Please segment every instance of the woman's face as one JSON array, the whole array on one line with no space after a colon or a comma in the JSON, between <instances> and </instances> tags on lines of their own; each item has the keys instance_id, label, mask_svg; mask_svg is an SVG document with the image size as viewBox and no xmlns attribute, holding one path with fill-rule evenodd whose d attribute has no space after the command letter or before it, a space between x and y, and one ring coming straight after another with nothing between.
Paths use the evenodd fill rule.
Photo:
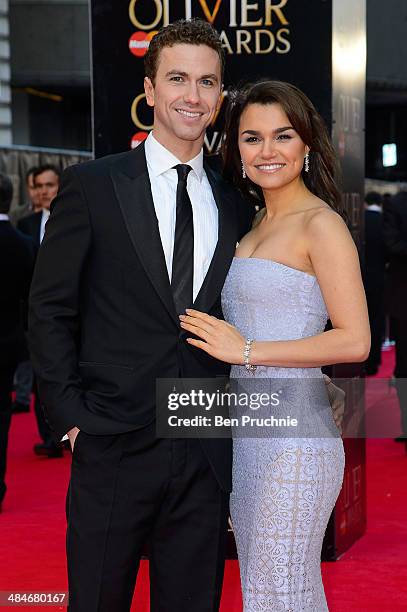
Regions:
<instances>
[{"instance_id":1,"label":"woman's face","mask_svg":"<svg viewBox=\"0 0 407 612\"><path fill-rule=\"evenodd\" d=\"M249 178L263 189L279 189L297 180L301 173L303 167L305 154L310 151L292 126L281 106L276 103L266 105L256 104L248 105L241 115L239 127L239 150L246 173Z\"/></svg>"}]
</instances>

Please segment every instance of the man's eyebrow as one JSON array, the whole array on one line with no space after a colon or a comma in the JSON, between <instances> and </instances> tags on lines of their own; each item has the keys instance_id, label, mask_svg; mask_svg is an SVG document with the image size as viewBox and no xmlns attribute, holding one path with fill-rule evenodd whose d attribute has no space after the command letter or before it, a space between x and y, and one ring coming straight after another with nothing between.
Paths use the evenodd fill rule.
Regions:
<instances>
[{"instance_id":1,"label":"man's eyebrow","mask_svg":"<svg viewBox=\"0 0 407 612\"><path fill-rule=\"evenodd\" d=\"M211 79L217 82L218 80L218 76L216 74L210 73L208 74L203 75L199 78L204 79Z\"/></svg>"},{"instance_id":2,"label":"man's eyebrow","mask_svg":"<svg viewBox=\"0 0 407 612\"><path fill-rule=\"evenodd\" d=\"M186 72L181 70L176 70L175 69L168 71L166 74L166 76L176 75L183 76L188 76L188 72L187 74Z\"/></svg>"},{"instance_id":3,"label":"man's eyebrow","mask_svg":"<svg viewBox=\"0 0 407 612\"><path fill-rule=\"evenodd\" d=\"M189 77L188 73L182 70L179 70L173 69L169 71L168 71L165 76L168 77L174 75L176 75L185 77ZM209 79L209 78L217 82L219 80L216 74L210 73L209 74L205 74L199 77L201 79Z\"/></svg>"},{"instance_id":4,"label":"man's eyebrow","mask_svg":"<svg viewBox=\"0 0 407 612\"><path fill-rule=\"evenodd\" d=\"M277 128L272 132L275 134L279 134L285 131L289 130L293 130L295 129L291 126L287 126L283 127ZM260 134L260 132L255 130L246 130L241 134L248 134L256 136Z\"/></svg>"}]
</instances>

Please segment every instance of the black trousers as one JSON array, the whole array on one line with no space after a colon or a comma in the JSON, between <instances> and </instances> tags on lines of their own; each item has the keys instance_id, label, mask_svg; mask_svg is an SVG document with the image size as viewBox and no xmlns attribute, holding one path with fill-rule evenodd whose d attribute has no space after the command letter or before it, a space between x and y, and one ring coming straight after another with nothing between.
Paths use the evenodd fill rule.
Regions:
<instances>
[{"instance_id":1,"label":"black trousers","mask_svg":"<svg viewBox=\"0 0 407 612\"><path fill-rule=\"evenodd\" d=\"M394 323L396 346L396 365L395 369L396 385L400 407L401 417L401 427L403 435L407 436L407 320L395 319Z\"/></svg>"},{"instance_id":2,"label":"black trousers","mask_svg":"<svg viewBox=\"0 0 407 612\"><path fill-rule=\"evenodd\" d=\"M40 401L36 381L34 381L34 408L37 424L39 434L44 444L49 447L55 447L56 445L55 441L53 440L52 431L46 417Z\"/></svg>"},{"instance_id":3,"label":"black trousers","mask_svg":"<svg viewBox=\"0 0 407 612\"><path fill-rule=\"evenodd\" d=\"M0 504L2 501L6 492L6 488L5 479L7 458L8 436L12 412L11 403L11 394L13 386L13 378L17 363L12 365L1 365L0 368Z\"/></svg>"},{"instance_id":4,"label":"black trousers","mask_svg":"<svg viewBox=\"0 0 407 612\"><path fill-rule=\"evenodd\" d=\"M226 540L229 495L221 490L198 440L171 440L155 438L155 425L142 430L119 435L97 436L80 432L75 443L67 507L68 513L67 548L70 603L69 612L129 612L140 559L144 545L148 544L150 567L151 612L210 612L218 610L222 586Z\"/></svg>"}]
</instances>

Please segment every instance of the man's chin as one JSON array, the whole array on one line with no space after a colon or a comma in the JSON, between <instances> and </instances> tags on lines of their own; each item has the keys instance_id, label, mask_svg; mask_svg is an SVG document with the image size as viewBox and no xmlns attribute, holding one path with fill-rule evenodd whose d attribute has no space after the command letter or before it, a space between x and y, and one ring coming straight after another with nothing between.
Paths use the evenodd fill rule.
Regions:
<instances>
[{"instance_id":1,"label":"man's chin","mask_svg":"<svg viewBox=\"0 0 407 612\"><path fill-rule=\"evenodd\" d=\"M177 138L190 142L194 142L203 139L205 132L206 128L201 126L198 129L197 127L193 128L192 126L189 128L182 128L175 130Z\"/></svg>"}]
</instances>

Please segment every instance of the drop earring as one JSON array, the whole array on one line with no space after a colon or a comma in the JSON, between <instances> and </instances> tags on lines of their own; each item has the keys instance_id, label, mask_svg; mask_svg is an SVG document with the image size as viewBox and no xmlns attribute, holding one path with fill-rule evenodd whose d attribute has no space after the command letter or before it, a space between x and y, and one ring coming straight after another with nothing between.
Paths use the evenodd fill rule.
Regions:
<instances>
[{"instance_id":1,"label":"drop earring","mask_svg":"<svg viewBox=\"0 0 407 612\"><path fill-rule=\"evenodd\" d=\"M246 174L245 168L244 165L243 160L241 160L242 174L242 178L245 179L247 175Z\"/></svg>"},{"instance_id":2,"label":"drop earring","mask_svg":"<svg viewBox=\"0 0 407 612\"><path fill-rule=\"evenodd\" d=\"M309 153L307 153L304 159L305 159L304 164L304 168L305 172L309 173Z\"/></svg>"}]
</instances>

